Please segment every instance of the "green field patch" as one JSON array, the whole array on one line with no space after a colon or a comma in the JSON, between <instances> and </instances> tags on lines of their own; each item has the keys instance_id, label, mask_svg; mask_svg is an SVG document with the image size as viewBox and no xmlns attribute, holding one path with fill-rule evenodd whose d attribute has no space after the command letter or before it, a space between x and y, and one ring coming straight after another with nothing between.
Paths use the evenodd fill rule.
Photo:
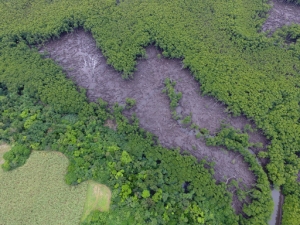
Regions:
<instances>
[{"instance_id":1,"label":"green field patch","mask_svg":"<svg viewBox=\"0 0 300 225\"><path fill-rule=\"evenodd\" d=\"M69 225L79 224L86 197L88 187L88 183L85 182L77 186L70 186L66 184L64 179L69 161L63 154L56 152L41 152L33 151L25 165L14 170L5 172L0 168L0 212L1 224L9 225L30 224L41 224L45 225L60 224ZM9 151L9 146L5 145L0 145L0 160L4 152Z\"/></svg>"},{"instance_id":2,"label":"green field patch","mask_svg":"<svg viewBox=\"0 0 300 225\"><path fill-rule=\"evenodd\" d=\"M109 188L107 186L97 183L93 181L89 181L88 184L86 201L82 218L83 222L92 211L98 210L102 212L105 212L109 210L111 196L111 192Z\"/></svg>"}]
</instances>

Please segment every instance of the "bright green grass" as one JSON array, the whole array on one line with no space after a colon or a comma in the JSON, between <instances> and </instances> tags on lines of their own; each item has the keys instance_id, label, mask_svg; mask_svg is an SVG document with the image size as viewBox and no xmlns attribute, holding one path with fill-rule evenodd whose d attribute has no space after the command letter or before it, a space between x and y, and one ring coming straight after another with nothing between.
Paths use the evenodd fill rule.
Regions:
<instances>
[{"instance_id":1,"label":"bright green grass","mask_svg":"<svg viewBox=\"0 0 300 225\"><path fill-rule=\"evenodd\" d=\"M86 198L88 183L86 182L75 187L71 187L65 183L64 178L68 164L68 159L60 153L54 152L33 152L25 165L12 171L4 172L0 168L0 224L3 225L60 225L75 225L80 223L80 219L83 211ZM2 145L0 148L0 159L8 147Z\"/></svg>"},{"instance_id":2,"label":"bright green grass","mask_svg":"<svg viewBox=\"0 0 300 225\"><path fill-rule=\"evenodd\" d=\"M98 210L103 212L104 211L108 211L110 205L111 193L110 189L106 186L101 184L99 184L93 181L89 181L87 193L86 202L84 209L84 212L82 217L82 221L84 221L91 211Z\"/></svg>"}]
</instances>

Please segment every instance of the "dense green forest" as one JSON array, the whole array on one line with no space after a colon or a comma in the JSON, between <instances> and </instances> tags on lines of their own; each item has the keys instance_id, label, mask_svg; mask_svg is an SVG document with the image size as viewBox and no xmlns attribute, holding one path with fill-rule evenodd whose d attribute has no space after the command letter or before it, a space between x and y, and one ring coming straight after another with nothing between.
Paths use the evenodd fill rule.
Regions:
<instances>
[{"instance_id":1,"label":"dense green forest","mask_svg":"<svg viewBox=\"0 0 300 225\"><path fill-rule=\"evenodd\" d=\"M96 212L87 219L86 224L110 223L125 218L128 224L185 224L266 224L272 209L268 179L276 186L282 188L285 198L282 224L298 224L300 212L300 187L297 179L300 163L298 155L300 150L300 113L299 109L300 91L300 41L300 29L298 25L283 28L275 32L271 37L259 32L270 7L265 0L202 1L190 0L126 0L122 1L104 0L59 0L1 0L0 5L0 56L1 114L0 133L1 139L16 146L5 157L4 169L12 169L22 164L32 149L47 150L59 150L68 156L71 162L66 180L69 184L76 184L90 178L106 184L113 189L111 212L102 214ZM184 66L190 69L194 77L200 83L203 94L214 96L228 106L228 111L235 115L243 114L254 121L270 141L267 152L259 155L270 160L266 167L267 177L262 169L246 151L245 136L225 127L214 139L206 141L212 145L223 145L232 150L239 151L257 176L257 184L251 193L252 202L244 205L244 214L236 217L230 205L231 197L224 183L216 185L204 161L199 163L192 156L182 155L175 151L168 151L157 144L152 135L138 128L138 119L129 120L122 116L122 107L117 105L109 111L104 102L88 103L83 90L79 90L71 81L66 79L61 69L52 60L42 58L33 46L72 30L78 27L83 27L92 33L98 46L113 67L122 72L125 79L130 77L135 69L137 56L145 56L144 47L150 44L158 46L166 57L182 59ZM107 119L117 120L118 130L114 131L103 126ZM181 188L184 183L188 184L187 189Z\"/></svg>"}]
</instances>

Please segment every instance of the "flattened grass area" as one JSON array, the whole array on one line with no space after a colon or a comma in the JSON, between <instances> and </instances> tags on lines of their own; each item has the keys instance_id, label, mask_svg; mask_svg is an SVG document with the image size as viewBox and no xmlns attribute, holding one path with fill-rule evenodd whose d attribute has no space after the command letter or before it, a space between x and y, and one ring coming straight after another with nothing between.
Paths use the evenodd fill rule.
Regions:
<instances>
[{"instance_id":1,"label":"flattened grass area","mask_svg":"<svg viewBox=\"0 0 300 225\"><path fill-rule=\"evenodd\" d=\"M82 217L82 221L84 221L89 214L94 210L98 210L102 212L109 211L110 201L111 197L111 193L110 189L106 186L101 184L99 184L93 181L89 181L87 193L86 203L84 208L84 212Z\"/></svg>"},{"instance_id":2,"label":"flattened grass area","mask_svg":"<svg viewBox=\"0 0 300 225\"><path fill-rule=\"evenodd\" d=\"M67 225L72 225L79 224L85 203L88 183L86 182L75 187L70 186L65 183L64 178L68 164L68 160L63 154L55 152L33 152L25 165L12 171L6 172L0 171L0 225L17 225L21 224L28 225L52 225L56 224ZM9 149L6 145L0 147L0 155Z\"/></svg>"}]
</instances>

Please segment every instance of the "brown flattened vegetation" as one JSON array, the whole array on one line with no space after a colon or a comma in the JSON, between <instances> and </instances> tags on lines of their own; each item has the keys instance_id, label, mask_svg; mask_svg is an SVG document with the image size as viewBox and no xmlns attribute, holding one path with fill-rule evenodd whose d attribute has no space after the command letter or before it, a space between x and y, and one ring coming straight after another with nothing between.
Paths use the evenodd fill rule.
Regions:
<instances>
[{"instance_id":1,"label":"brown flattened vegetation","mask_svg":"<svg viewBox=\"0 0 300 225\"><path fill-rule=\"evenodd\" d=\"M207 128L212 134L220 129L220 124L224 122L236 128L241 129L248 123L255 128L254 124L242 116L236 118L225 112L227 107L213 98L205 96L201 96L201 92L198 84L191 75L189 70L182 68L182 61L175 59L169 59L158 57L162 53L153 46L148 47L146 50L147 58L138 60L137 69L131 80L123 80L120 73L114 70L111 66L107 65L106 60L99 49L97 49L96 44L91 34L79 29L72 33L64 35L58 40L48 42L40 51L45 51L49 52L49 56L64 68L68 77L76 82L78 86L86 88L88 98L92 101L96 101L99 97L108 102L110 106L117 102L124 106L127 98L131 98L136 100L136 106L132 109L126 110L125 114L130 117L134 112L137 116L141 127L157 136L162 145L169 148L174 148L179 147L183 150L187 150L199 159L205 158L209 161L215 162L215 171L214 178L218 181L225 181L230 177L235 177L248 187L250 187L255 184L255 177L248 167L240 154L230 151L222 151L217 147L208 147L203 139L197 139L194 132L188 127L185 127L172 118L168 97L162 92L165 78L169 78L177 82L175 89L183 94L178 109L184 117L192 113L192 121L202 128ZM253 133L249 133L251 142L262 142L265 148L269 141L258 131ZM114 128L110 121L106 121L106 126ZM259 149L252 149L257 153Z\"/></svg>"},{"instance_id":2,"label":"brown flattened vegetation","mask_svg":"<svg viewBox=\"0 0 300 225\"><path fill-rule=\"evenodd\" d=\"M95 201L93 205L96 208L100 211L108 211L109 209L111 196L111 192L109 188L107 186L100 184L98 184L94 183L93 193L95 197ZM104 204L100 204L97 202L102 201L103 203Z\"/></svg>"},{"instance_id":3,"label":"brown flattened vegetation","mask_svg":"<svg viewBox=\"0 0 300 225\"><path fill-rule=\"evenodd\" d=\"M262 31L266 31L270 30L273 33L276 29L281 27L285 25L290 25L294 23L300 24L300 7L293 3L290 3L274 0L269 4L272 4L273 6L269 12L269 16L267 20L265 22L262 28Z\"/></svg>"},{"instance_id":4,"label":"brown flattened vegetation","mask_svg":"<svg viewBox=\"0 0 300 225\"><path fill-rule=\"evenodd\" d=\"M83 215L81 220L84 221L86 218L92 211L97 210L102 211L100 212L105 212L109 211L111 197L111 193L110 189L106 186L102 184L97 183L93 181L89 181L88 184L87 196L85 205Z\"/></svg>"}]
</instances>

